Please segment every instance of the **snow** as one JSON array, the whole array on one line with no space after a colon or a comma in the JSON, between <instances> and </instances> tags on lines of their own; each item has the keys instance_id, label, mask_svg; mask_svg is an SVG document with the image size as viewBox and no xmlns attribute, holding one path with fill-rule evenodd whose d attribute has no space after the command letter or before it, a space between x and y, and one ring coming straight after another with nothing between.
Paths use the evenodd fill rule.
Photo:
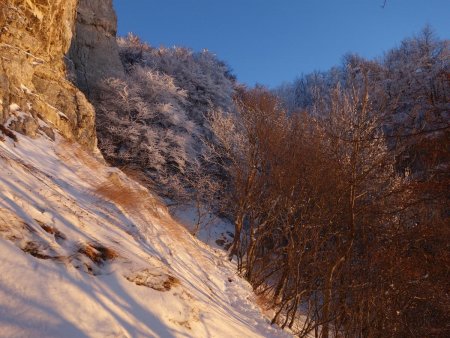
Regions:
<instances>
[{"instance_id":1,"label":"snow","mask_svg":"<svg viewBox=\"0 0 450 338\"><path fill-rule=\"evenodd\" d=\"M19 105L15 104L17 103L12 103L11 105L10 103L9 110L10 112L14 112L19 110L20 109Z\"/></svg>"},{"instance_id":2,"label":"snow","mask_svg":"<svg viewBox=\"0 0 450 338\"><path fill-rule=\"evenodd\" d=\"M201 219L199 220L197 209L193 204L179 205L175 204L170 209L172 216L181 224L186 227L191 234L196 234L197 238L211 247L217 249L228 249L233 240L234 234L234 225L228 220L219 217L206 210L201 210ZM199 225L199 229L197 229L197 225Z\"/></svg>"},{"instance_id":3,"label":"snow","mask_svg":"<svg viewBox=\"0 0 450 338\"><path fill-rule=\"evenodd\" d=\"M20 87L23 92L27 94L32 94L32 92L29 88L22 84L21 83Z\"/></svg>"},{"instance_id":4,"label":"snow","mask_svg":"<svg viewBox=\"0 0 450 338\"><path fill-rule=\"evenodd\" d=\"M0 144L0 267L0 337L272 337L289 337L289 334L271 326L256 304L250 285L235 274L235 266L226 259L226 253L218 247L214 248L191 236L186 229L170 216L164 204L144 188L117 169L109 167L83 151L77 144L66 141L57 136L56 143L44 138L31 139L18 135L19 142L14 144L9 138ZM229 225L224 224L223 229L217 228L213 237L224 231ZM97 256L89 256L93 251Z\"/></svg>"},{"instance_id":5,"label":"snow","mask_svg":"<svg viewBox=\"0 0 450 338\"><path fill-rule=\"evenodd\" d=\"M58 110L57 112L59 116L67 120L69 120L66 114L65 114Z\"/></svg>"}]
</instances>

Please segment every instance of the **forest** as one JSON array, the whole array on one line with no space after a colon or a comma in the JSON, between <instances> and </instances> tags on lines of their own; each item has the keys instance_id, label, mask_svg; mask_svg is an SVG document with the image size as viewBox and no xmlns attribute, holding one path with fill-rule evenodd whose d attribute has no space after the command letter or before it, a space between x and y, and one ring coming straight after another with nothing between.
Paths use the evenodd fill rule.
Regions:
<instances>
[{"instance_id":1,"label":"forest","mask_svg":"<svg viewBox=\"0 0 450 338\"><path fill-rule=\"evenodd\" d=\"M121 60L126 71L126 78L109 78L96 88L92 99L97 113L97 131L100 149L108 162L134 176L173 203L194 203L200 214L205 210L234 223L234 238L228 252L230 260L236 258L239 273L246 278L267 307L274 310L272 323L291 330L299 336L342 337L443 337L450 335L449 280L449 184L450 42L436 37L431 28L425 27L419 35L404 40L395 48L372 61L353 54L345 55L339 65L327 71L301 75L295 81L273 89L257 86L250 88L239 83L229 66L208 50L197 52L185 47L155 48L133 35L118 39Z\"/></svg>"}]
</instances>

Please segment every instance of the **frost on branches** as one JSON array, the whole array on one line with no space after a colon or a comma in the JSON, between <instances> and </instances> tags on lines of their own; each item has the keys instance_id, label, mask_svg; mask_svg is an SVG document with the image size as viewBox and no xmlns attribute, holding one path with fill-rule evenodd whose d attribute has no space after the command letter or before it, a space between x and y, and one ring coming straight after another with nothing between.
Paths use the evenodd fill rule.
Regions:
<instances>
[{"instance_id":1,"label":"frost on branches","mask_svg":"<svg viewBox=\"0 0 450 338\"><path fill-rule=\"evenodd\" d=\"M216 111L232 111L235 80L226 64L219 60L211 53L205 50L198 53L183 47L163 48L155 48L143 43L136 36L130 35L128 37L119 39L120 55L127 73L124 79L112 78L105 80L96 97L98 120L97 129L100 147L107 160L116 165L143 172L152 182L157 184L159 192L171 197L180 198L191 192L190 186L195 180L194 176L201 176L199 163L204 156L203 140L209 140L213 138L208 118Z\"/></svg>"}]
</instances>

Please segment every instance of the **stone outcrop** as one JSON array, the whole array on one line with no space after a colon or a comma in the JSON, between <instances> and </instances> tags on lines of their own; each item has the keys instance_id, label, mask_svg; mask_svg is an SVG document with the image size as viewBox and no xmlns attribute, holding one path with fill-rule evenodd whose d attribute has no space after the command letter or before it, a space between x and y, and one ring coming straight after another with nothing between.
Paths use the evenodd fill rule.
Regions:
<instances>
[{"instance_id":1,"label":"stone outcrop","mask_svg":"<svg viewBox=\"0 0 450 338\"><path fill-rule=\"evenodd\" d=\"M72 41L69 53L69 59L71 60L77 86L90 98L95 92L95 88L104 78L111 77L121 77L125 74L120 59L116 41L117 23L116 16L113 9L112 0L79 0L77 11L75 30L75 37Z\"/></svg>"},{"instance_id":2,"label":"stone outcrop","mask_svg":"<svg viewBox=\"0 0 450 338\"><path fill-rule=\"evenodd\" d=\"M96 149L95 111L84 95L72 82L76 83L85 93L89 93L89 88L105 76L120 76L123 72L118 53L115 39L116 31L116 17L110 0L0 0L0 124L6 124L10 128L33 137L40 131L48 135L48 128L55 128L67 139L74 140L91 150ZM68 80L71 66L76 70L76 79Z\"/></svg>"},{"instance_id":3,"label":"stone outcrop","mask_svg":"<svg viewBox=\"0 0 450 338\"><path fill-rule=\"evenodd\" d=\"M1 0L0 5L0 123L4 124L10 121L11 129L15 127L21 132L33 136L40 127L45 128L49 126L58 130L62 135L68 139L76 140L87 148L96 149L95 120L95 113L92 106L85 97L66 77L66 70L64 58L71 44L78 0Z\"/></svg>"}]
</instances>

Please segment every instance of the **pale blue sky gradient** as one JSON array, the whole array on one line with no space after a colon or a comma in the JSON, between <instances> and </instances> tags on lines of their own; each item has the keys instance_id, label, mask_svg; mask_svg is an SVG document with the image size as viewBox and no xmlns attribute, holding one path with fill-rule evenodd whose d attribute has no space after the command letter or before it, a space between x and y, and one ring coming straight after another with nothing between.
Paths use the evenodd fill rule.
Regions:
<instances>
[{"instance_id":1,"label":"pale blue sky gradient","mask_svg":"<svg viewBox=\"0 0 450 338\"><path fill-rule=\"evenodd\" d=\"M440 38L450 39L450 0L387 0L386 8L380 8L384 0L158 0L114 0L119 26L119 35L124 35L131 31L153 46L163 45L167 46L180 45L199 50L206 48L213 52L230 65L240 81L250 85L258 83L273 87L285 81L290 81L302 73L307 73L317 70L325 70L339 63L345 53L354 52L368 58L380 56L387 50L398 45L403 38L417 34L426 24L430 24Z\"/></svg>"}]
</instances>

